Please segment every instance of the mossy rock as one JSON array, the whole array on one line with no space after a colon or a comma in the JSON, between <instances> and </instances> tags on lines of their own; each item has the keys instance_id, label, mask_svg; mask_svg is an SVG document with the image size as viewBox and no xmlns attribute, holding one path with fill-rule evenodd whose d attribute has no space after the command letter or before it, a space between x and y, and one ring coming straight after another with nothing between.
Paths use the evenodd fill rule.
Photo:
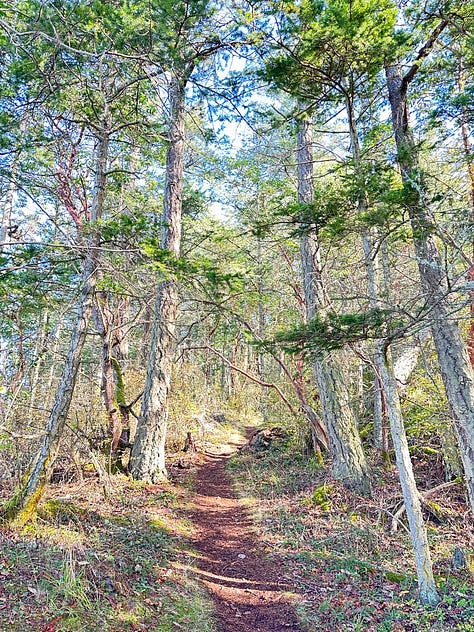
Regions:
<instances>
[{"instance_id":1,"label":"mossy rock","mask_svg":"<svg viewBox=\"0 0 474 632\"><path fill-rule=\"evenodd\" d=\"M85 514L85 510L77 506L73 502L57 499L51 499L37 507L37 516L46 522L58 524L67 524L70 522L78 522Z\"/></svg>"}]
</instances>

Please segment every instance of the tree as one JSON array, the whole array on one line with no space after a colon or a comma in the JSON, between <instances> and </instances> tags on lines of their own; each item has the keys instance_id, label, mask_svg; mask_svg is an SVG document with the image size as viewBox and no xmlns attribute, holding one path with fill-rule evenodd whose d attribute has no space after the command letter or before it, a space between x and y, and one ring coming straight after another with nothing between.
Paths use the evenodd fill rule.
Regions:
<instances>
[{"instance_id":1,"label":"tree","mask_svg":"<svg viewBox=\"0 0 474 632\"><path fill-rule=\"evenodd\" d=\"M131 78L120 65L101 51L97 54L87 49L72 49L58 40L62 31L54 26L54 19L58 17L53 6L51 15L43 15L43 20L36 23L34 41L24 40L25 58L33 61L34 67L26 83L26 96L33 101L45 91L44 78L50 90L42 103L44 116L51 129L52 140L63 136L62 123L67 130L65 137L69 140L70 127L76 132L76 140L72 141L69 155L64 162L61 152L56 160L51 189L67 211L77 231L76 245L81 253L82 264L80 273L81 287L76 307L77 317L74 324L67 354L42 443L20 486L3 510L7 518L22 522L26 521L34 511L43 491L44 485L49 481L66 423L75 386L94 302L97 283L100 276L100 254L101 238L99 226L104 213L112 140L125 125L119 118L127 91L137 83L137 77ZM91 172L85 167L78 184L71 175L80 144L94 145ZM41 56L50 53L55 62L46 78L41 73ZM76 101L78 84L85 88L88 98L84 101ZM79 20L75 25L77 39L82 40L84 26ZM77 83L72 87L70 73L74 74ZM55 32L55 37L50 36L50 28ZM63 29L64 23L59 19L59 24ZM64 55L65 46L69 54Z\"/></svg>"},{"instance_id":2,"label":"tree","mask_svg":"<svg viewBox=\"0 0 474 632\"><path fill-rule=\"evenodd\" d=\"M345 485L367 495L370 489L370 477L359 434L357 424L336 352L329 351L323 355L316 355L314 362L325 424L329 440L329 445L332 461L331 469L336 479L343 481ZM301 236L301 258L304 290L306 299L306 309L308 321L317 314L324 317L327 306L327 291L321 268L321 255L317 235L312 233ZM314 204L312 137L309 121L304 119L300 123L300 130L298 136L298 201L302 204Z\"/></svg>"},{"instance_id":3,"label":"tree","mask_svg":"<svg viewBox=\"0 0 474 632\"><path fill-rule=\"evenodd\" d=\"M397 155L406 196L419 272L423 288L426 307L443 381L451 410L464 468L471 509L474 514L474 375L467 350L454 316L455 308L450 299L450 293L442 261L436 241L436 225L430 213L426 193L426 187L420 166L417 147L410 125L408 102L408 90L422 62L432 49L441 33L448 27L448 19L442 19L437 25L418 53L412 66L405 73L400 62L396 61L386 66L386 77L392 116L393 131L398 151Z\"/></svg>"},{"instance_id":4,"label":"tree","mask_svg":"<svg viewBox=\"0 0 474 632\"><path fill-rule=\"evenodd\" d=\"M185 138L185 112L186 88L193 72L203 62L225 46L225 41L209 27L215 10L206 0L165 5L162 10L163 25L172 35L170 46L165 55L168 65L167 73L168 123L168 146L166 160L165 188L161 240L161 247L177 260L180 256ZM175 334L179 295L176 281L171 278L158 283L148 359L146 381L141 411L131 457L130 472L135 479L155 481L166 476L165 455L165 445L168 415L168 400L176 343ZM153 48L150 52L152 59L155 53Z\"/></svg>"},{"instance_id":5,"label":"tree","mask_svg":"<svg viewBox=\"0 0 474 632\"><path fill-rule=\"evenodd\" d=\"M168 395L170 386L172 366L176 347L176 322L178 303L178 288L175 280L168 279L159 283L157 290L154 316L151 334L146 379L141 411L131 457L130 470L133 477L137 479L154 481L166 475L165 451L168 411ZM171 75L168 89L169 107L169 146L167 151L164 205L161 247L177 258L180 254L185 123L185 88L192 66L187 68L185 76Z\"/></svg>"},{"instance_id":6,"label":"tree","mask_svg":"<svg viewBox=\"0 0 474 632\"><path fill-rule=\"evenodd\" d=\"M92 233L86 243L86 253L82 269L81 290L77 306L77 318L71 337L66 360L62 372L60 383L58 387L41 448L25 476L24 481L13 497L3 508L3 512L7 518L21 524L29 519L34 511L42 495L44 486L50 479L72 398L93 305L98 270L97 253L98 242L97 233ZM91 221L97 221L102 213L105 195L110 123L107 108L104 109L104 126L100 131L97 142L93 196L91 203Z\"/></svg>"},{"instance_id":7,"label":"tree","mask_svg":"<svg viewBox=\"0 0 474 632\"><path fill-rule=\"evenodd\" d=\"M326 100L340 99L344 104L349 133L354 181L363 183L359 186L355 185L353 192L357 214L362 225L362 243L368 283L369 305L374 314L384 307L380 300L378 270L374 253L374 230L364 226L364 219L368 213L368 192L363 178L368 166L363 164L355 108L357 102L361 104L371 99L370 87L381 68L381 54L387 46L394 23L395 13L390 3L375 6L372 2L345 3L336 1L324 7L307 2L302 6L301 17L311 20L304 23L303 34L284 48L285 53L273 62L276 79L287 89L304 96L309 103L316 99L316 95L324 94ZM409 521L417 568L420 597L424 603L436 603L438 599L432 569L427 537L407 443L389 347L389 340L380 339L375 342L374 366L384 393L404 498L409 514ZM285 65L292 69L290 84L279 74ZM319 277L313 272L307 277L319 282ZM314 194L307 199L301 198L302 202L313 202ZM304 164L312 161L307 152L305 161L298 161ZM370 41L361 37L371 32ZM319 246L313 244L314 258ZM332 384L329 393L338 392ZM313 89L311 78L318 83ZM303 242L303 248L309 245Z\"/></svg>"}]
</instances>

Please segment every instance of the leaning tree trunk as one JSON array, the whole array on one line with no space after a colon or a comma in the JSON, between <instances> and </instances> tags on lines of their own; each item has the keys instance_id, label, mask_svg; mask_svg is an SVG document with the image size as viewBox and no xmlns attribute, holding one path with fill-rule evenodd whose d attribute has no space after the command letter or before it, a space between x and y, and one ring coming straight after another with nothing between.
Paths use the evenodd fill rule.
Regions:
<instances>
[{"instance_id":1,"label":"leaning tree trunk","mask_svg":"<svg viewBox=\"0 0 474 632\"><path fill-rule=\"evenodd\" d=\"M474 515L474 375L465 343L453 315L456 310L450 301L448 285L441 258L435 239L435 225L429 213L427 203L424 198L425 188L420 168L417 147L410 128L407 100L408 85L414 74L413 69L403 77L401 66L397 64L386 68L387 83L392 115L392 121L402 179L406 190L416 256L428 315L441 373L449 404L457 437L466 478L466 483L472 512Z\"/></svg>"},{"instance_id":2,"label":"leaning tree trunk","mask_svg":"<svg viewBox=\"0 0 474 632\"><path fill-rule=\"evenodd\" d=\"M364 494L370 492L370 480L368 467L363 450L356 419L350 402L348 389L344 381L342 368L336 351L315 356L314 365L332 461L331 469L335 478L343 482L346 486ZM325 281L321 270L319 244L316 235L302 235L300 246L304 290L308 320L325 310L327 304ZM303 203L310 203L314 201L313 164L311 127L309 120L303 120L300 124L298 139L298 202Z\"/></svg>"},{"instance_id":3,"label":"leaning tree trunk","mask_svg":"<svg viewBox=\"0 0 474 632\"><path fill-rule=\"evenodd\" d=\"M58 454L60 442L66 423L79 369L83 347L85 342L93 304L98 272L97 263L97 255L98 237L93 235L88 242L89 250L83 263L81 291L77 309L77 317L71 337L68 351L41 447L25 475L22 483L13 496L2 508L2 513L6 519L22 525L33 515L42 495L45 486L50 479L53 467ZM108 150L109 144L109 119L107 115L97 143L96 169L93 197L91 207L91 221L96 221L101 217L106 191Z\"/></svg>"},{"instance_id":4,"label":"leaning tree trunk","mask_svg":"<svg viewBox=\"0 0 474 632\"><path fill-rule=\"evenodd\" d=\"M143 400L130 461L130 471L133 478L153 482L166 476L165 455L165 447L168 413L168 397L176 345L175 331L178 308L178 288L175 280L169 279L158 284L154 316L152 327ZM169 143L166 160L166 174L161 247L176 257L180 254L181 232L182 197L185 120L185 81L182 77L171 76L169 88Z\"/></svg>"},{"instance_id":5,"label":"leaning tree trunk","mask_svg":"<svg viewBox=\"0 0 474 632\"><path fill-rule=\"evenodd\" d=\"M393 371L393 367L388 348L385 351L385 361L382 367L381 376L385 391L392 438L395 451L398 470L414 551L420 599L423 604L436 604L439 599L433 574L431 558L428 542L426 528L424 523L420 501L413 470L397 389L397 384Z\"/></svg>"}]
</instances>

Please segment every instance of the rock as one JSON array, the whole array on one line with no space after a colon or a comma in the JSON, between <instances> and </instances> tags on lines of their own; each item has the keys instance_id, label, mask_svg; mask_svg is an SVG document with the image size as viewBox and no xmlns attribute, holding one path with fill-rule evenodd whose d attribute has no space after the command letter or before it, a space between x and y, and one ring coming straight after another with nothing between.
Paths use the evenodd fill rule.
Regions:
<instances>
[{"instance_id":1,"label":"rock","mask_svg":"<svg viewBox=\"0 0 474 632\"><path fill-rule=\"evenodd\" d=\"M466 556L464 552L460 547L455 547L452 554L451 565L453 569L458 570L464 569L467 567L467 563Z\"/></svg>"},{"instance_id":2,"label":"rock","mask_svg":"<svg viewBox=\"0 0 474 632\"><path fill-rule=\"evenodd\" d=\"M270 429L262 429L255 432L244 447L256 452L261 452L269 449L275 442L282 442L288 439L288 434L280 427L274 427Z\"/></svg>"},{"instance_id":3,"label":"rock","mask_svg":"<svg viewBox=\"0 0 474 632\"><path fill-rule=\"evenodd\" d=\"M227 420L225 414L221 413L213 413L211 416L214 421L220 424L228 423L227 422Z\"/></svg>"},{"instance_id":4,"label":"rock","mask_svg":"<svg viewBox=\"0 0 474 632\"><path fill-rule=\"evenodd\" d=\"M105 592L109 593L110 594L116 594L116 591L114 583L112 579L108 576L106 576L103 581L103 585Z\"/></svg>"}]
</instances>

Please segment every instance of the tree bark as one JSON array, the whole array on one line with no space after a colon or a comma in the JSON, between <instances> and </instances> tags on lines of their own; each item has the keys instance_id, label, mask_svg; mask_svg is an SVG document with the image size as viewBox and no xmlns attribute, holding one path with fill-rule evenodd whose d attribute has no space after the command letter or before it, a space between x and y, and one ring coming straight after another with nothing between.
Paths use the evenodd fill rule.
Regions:
<instances>
[{"instance_id":1,"label":"tree bark","mask_svg":"<svg viewBox=\"0 0 474 632\"><path fill-rule=\"evenodd\" d=\"M263 340L265 336L265 318L264 295L263 273L262 264L262 239L258 236L257 245L257 266L258 278L257 282L258 298L258 335L261 340ZM266 367L265 364L265 355L262 349L257 352L258 373L259 377L262 382L265 382ZM263 423L266 424L268 419L268 414L266 398L266 390L264 386L261 387L260 404L260 411L261 409Z\"/></svg>"},{"instance_id":2,"label":"tree bark","mask_svg":"<svg viewBox=\"0 0 474 632\"><path fill-rule=\"evenodd\" d=\"M424 522L405 430L390 350L383 340L376 340L375 344L374 363L378 376L388 415L400 481L405 504L415 558L420 599L423 604L436 604L439 600L434 579L426 528ZM371 308L376 309L381 307L380 272L376 257L373 254L373 237L368 230L363 229L362 240L367 277L369 301ZM356 169L362 166L362 159L355 115L352 102L348 99L346 103L346 108L349 124L352 154ZM366 193L361 190L358 201L358 212L362 217L368 209Z\"/></svg>"},{"instance_id":3,"label":"tree bark","mask_svg":"<svg viewBox=\"0 0 474 632\"><path fill-rule=\"evenodd\" d=\"M40 316L42 322L38 327L38 335L35 346L34 359L34 366L32 370L29 382L29 398L28 414L31 420L34 416L34 410L36 402L36 396L38 387L40 372L43 366L44 360L44 356L46 352L47 329L49 324L49 313L48 309L45 309Z\"/></svg>"},{"instance_id":4,"label":"tree bark","mask_svg":"<svg viewBox=\"0 0 474 632\"><path fill-rule=\"evenodd\" d=\"M429 329L424 329L411 341L409 345L397 358L394 362L394 374L398 384L399 390L402 394L406 392L410 378L418 363L421 354L423 350L427 345L430 339L430 333Z\"/></svg>"},{"instance_id":5,"label":"tree bark","mask_svg":"<svg viewBox=\"0 0 474 632\"><path fill-rule=\"evenodd\" d=\"M172 369L176 347L176 338L175 334L178 309L178 288L175 280L168 279L158 284L147 366L146 380L142 405L130 461L130 471L133 478L154 482L166 476L165 453L168 413L168 400ZM166 159L166 174L161 247L171 252L175 257L179 257L181 240L182 191L184 167L185 103L185 91L186 79L174 75L170 77L169 92L169 142Z\"/></svg>"},{"instance_id":6,"label":"tree bark","mask_svg":"<svg viewBox=\"0 0 474 632\"><path fill-rule=\"evenodd\" d=\"M469 196L471 211L471 221L474 221L474 159L470 139L470 132L468 122L468 115L466 105L461 105L461 132L463 151L467 169ZM474 368L474 290L470 290L470 323L467 341L467 347L471 364ZM458 52L458 85L459 93L463 94L465 87L465 71L463 61L462 53ZM469 268L467 277L470 283L474 283L474 239L471 244L471 265Z\"/></svg>"},{"instance_id":7,"label":"tree bark","mask_svg":"<svg viewBox=\"0 0 474 632\"><path fill-rule=\"evenodd\" d=\"M109 291L101 291L97 293L92 313L93 319L102 342L102 367L101 392L108 419L109 431L111 438L110 453L115 453L118 448L123 429L128 427L128 413L126 412L124 387L122 370L120 364L123 359L122 349L123 349L122 339L124 320L124 316L127 312L129 302L128 298L118 296L118 305L113 296Z\"/></svg>"},{"instance_id":8,"label":"tree bark","mask_svg":"<svg viewBox=\"0 0 474 632\"><path fill-rule=\"evenodd\" d=\"M370 480L368 467L363 450L356 419L350 402L349 391L345 384L339 358L336 352L328 352L323 355L314 357L314 365L332 461L331 470L334 477L348 487L367 495L370 491ZM316 313L323 313L328 303L324 278L321 270L319 244L316 235L302 235L300 246L303 282L308 320L314 317ZM309 120L301 120L298 138L298 202L303 203L310 203L314 201L313 164L311 127Z\"/></svg>"},{"instance_id":9,"label":"tree bark","mask_svg":"<svg viewBox=\"0 0 474 632\"><path fill-rule=\"evenodd\" d=\"M124 437L129 438L129 411L125 399L125 388L123 376L123 364L128 355L128 339L125 333L126 322L130 312L130 296L105 290L96 293L96 300L91 314L102 343L102 364L101 393L108 419L109 434L111 439L109 468L113 472L123 469L121 460L123 441ZM136 151L130 158L130 173L134 175L136 167ZM133 186L135 175L123 185L125 191L130 192ZM120 200L119 206L121 214L130 214L124 201ZM125 253L123 267L128 268L130 261L129 253Z\"/></svg>"},{"instance_id":10,"label":"tree bark","mask_svg":"<svg viewBox=\"0 0 474 632\"><path fill-rule=\"evenodd\" d=\"M387 83L392 115L392 122L401 174L406 192L415 250L428 315L442 377L451 411L465 473L467 488L472 512L474 515L474 375L467 350L458 326L453 317L454 308L450 301L448 286L439 251L435 239L435 226L430 216L424 196L425 188L420 168L417 148L410 128L407 98L408 85L414 74L410 71L403 77L400 63L386 68Z\"/></svg>"}]
</instances>

